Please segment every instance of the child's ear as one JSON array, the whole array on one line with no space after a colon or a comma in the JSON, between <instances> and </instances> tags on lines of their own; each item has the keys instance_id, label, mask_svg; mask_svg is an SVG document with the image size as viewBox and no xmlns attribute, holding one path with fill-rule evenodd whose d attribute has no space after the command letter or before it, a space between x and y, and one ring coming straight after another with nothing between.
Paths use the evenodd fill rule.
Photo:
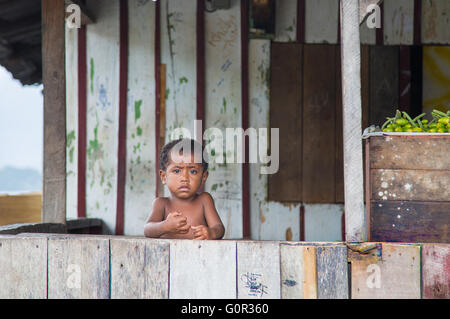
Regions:
<instances>
[{"instance_id":1,"label":"child's ear","mask_svg":"<svg viewBox=\"0 0 450 319\"><path fill-rule=\"evenodd\" d=\"M201 185L202 187L205 183L207 179L209 174L207 170L206 172L203 173L202 178Z\"/></svg>"},{"instance_id":2,"label":"child's ear","mask_svg":"<svg viewBox=\"0 0 450 319\"><path fill-rule=\"evenodd\" d=\"M164 170L160 170L159 172L161 180L163 184L166 184L166 172Z\"/></svg>"}]
</instances>

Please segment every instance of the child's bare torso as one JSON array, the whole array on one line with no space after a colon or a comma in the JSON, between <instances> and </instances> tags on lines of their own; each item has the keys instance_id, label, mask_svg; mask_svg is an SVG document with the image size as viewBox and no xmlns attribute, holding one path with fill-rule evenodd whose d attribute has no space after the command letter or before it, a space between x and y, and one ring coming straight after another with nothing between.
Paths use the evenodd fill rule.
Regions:
<instances>
[{"instance_id":1,"label":"child's bare torso","mask_svg":"<svg viewBox=\"0 0 450 319\"><path fill-rule=\"evenodd\" d=\"M202 196L197 194L192 200L188 201L174 201L169 198L164 197L164 220L166 220L168 215L174 212L178 212L185 216L187 220L187 224L193 226L203 225L208 226L205 219L204 212L204 208ZM170 234L164 235L160 238L190 239L194 239L194 236L192 228L185 234Z\"/></svg>"}]
</instances>

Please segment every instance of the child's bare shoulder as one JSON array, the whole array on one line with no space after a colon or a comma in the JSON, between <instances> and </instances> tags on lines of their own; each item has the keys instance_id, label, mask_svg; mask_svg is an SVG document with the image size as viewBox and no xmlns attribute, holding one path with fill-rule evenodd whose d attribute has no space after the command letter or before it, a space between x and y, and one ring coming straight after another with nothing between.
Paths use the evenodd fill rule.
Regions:
<instances>
[{"instance_id":1,"label":"child's bare shoulder","mask_svg":"<svg viewBox=\"0 0 450 319\"><path fill-rule=\"evenodd\" d=\"M166 197L158 197L154 199L153 204L153 208L156 209L164 209L169 201L170 200Z\"/></svg>"},{"instance_id":2,"label":"child's bare shoulder","mask_svg":"<svg viewBox=\"0 0 450 319\"><path fill-rule=\"evenodd\" d=\"M202 201L204 203L209 203L214 202L214 200L210 193L206 192L201 192L203 193L199 194L198 199Z\"/></svg>"}]
</instances>

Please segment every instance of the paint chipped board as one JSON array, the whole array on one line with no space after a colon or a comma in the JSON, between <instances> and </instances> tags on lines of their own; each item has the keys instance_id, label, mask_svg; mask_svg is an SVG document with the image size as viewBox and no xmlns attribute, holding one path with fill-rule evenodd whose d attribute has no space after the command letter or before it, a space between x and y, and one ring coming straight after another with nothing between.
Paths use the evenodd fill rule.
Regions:
<instances>
[{"instance_id":1,"label":"paint chipped board","mask_svg":"<svg viewBox=\"0 0 450 319\"><path fill-rule=\"evenodd\" d=\"M282 1L276 1L275 6L276 4L275 15L276 13L275 22L275 35L274 42L296 42L297 24L297 6L298 0L284 0Z\"/></svg>"},{"instance_id":2,"label":"paint chipped board","mask_svg":"<svg viewBox=\"0 0 450 319\"><path fill-rule=\"evenodd\" d=\"M360 26L360 38L361 44L366 45L375 45L376 43L376 28L372 28L367 24L367 20L365 20Z\"/></svg>"},{"instance_id":3,"label":"paint chipped board","mask_svg":"<svg viewBox=\"0 0 450 319\"><path fill-rule=\"evenodd\" d=\"M450 299L450 245L440 244L426 244L422 246L422 299Z\"/></svg>"},{"instance_id":4,"label":"paint chipped board","mask_svg":"<svg viewBox=\"0 0 450 319\"><path fill-rule=\"evenodd\" d=\"M344 209L344 204L304 204L305 214L305 219L304 223L305 231L305 240L310 242L315 241L340 241L342 238L342 216Z\"/></svg>"},{"instance_id":5,"label":"paint chipped board","mask_svg":"<svg viewBox=\"0 0 450 319\"><path fill-rule=\"evenodd\" d=\"M303 246L284 243L280 243L281 287L281 299L317 299L317 282L316 259L317 248L313 246Z\"/></svg>"},{"instance_id":6,"label":"paint chipped board","mask_svg":"<svg viewBox=\"0 0 450 319\"><path fill-rule=\"evenodd\" d=\"M414 38L414 0L383 0L383 12L384 26L383 24L384 42L385 45L412 45Z\"/></svg>"},{"instance_id":7,"label":"paint chipped board","mask_svg":"<svg viewBox=\"0 0 450 319\"><path fill-rule=\"evenodd\" d=\"M25 238L19 237L9 237L5 236L0 238L0 299L45 299L47 296L47 238L37 238L29 237Z\"/></svg>"},{"instance_id":8,"label":"paint chipped board","mask_svg":"<svg viewBox=\"0 0 450 319\"><path fill-rule=\"evenodd\" d=\"M303 85L303 63L302 65L304 46L296 43L273 43L271 48L270 83L270 127L275 128L279 128L279 165L280 169L274 174L268 176L268 201L293 202L298 202L302 201L302 154L302 90L300 89Z\"/></svg>"},{"instance_id":9,"label":"paint chipped board","mask_svg":"<svg viewBox=\"0 0 450 319\"><path fill-rule=\"evenodd\" d=\"M109 239L106 237L82 236L56 236L48 238L48 299L108 299L110 295L109 291L110 281L109 246Z\"/></svg>"},{"instance_id":10,"label":"paint chipped board","mask_svg":"<svg viewBox=\"0 0 450 319\"><path fill-rule=\"evenodd\" d=\"M237 241L237 281L238 299L277 299L281 298L280 252L279 243L269 241L257 242Z\"/></svg>"},{"instance_id":11,"label":"paint chipped board","mask_svg":"<svg viewBox=\"0 0 450 319\"><path fill-rule=\"evenodd\" d=\"M321 43L336 44L338 43L339 5L339 0L305 0L305 43Z\"/></svg>"},{"instance_id":12,"label":"paint chipped board","mask_svg":"<svg viewBox=\"0 0 450 319\"><path fill-rule=\"evenodd\" d=\"M444 243L450 243L449 220L450 202L427 202L405 201L372 201L370 211L370 233L369 237L371 241L419 242L431 243L435 242Z\"/></svg>"},{"instance_id":13,"label":"paint chipped board","mask_svg":"<svg viewBox=\"0 0 450 319\"><path fill-rule=\"evenodd\" d=\"M236 298L236 241L200 241L172 240L170 243L170 299L215 299L219 298L232 299Z\"/></svg>"},{"instance_id":14,"label":"paint chipped board","mask_svg":"<svg viewBox=\"0 0 450 319\"><path fill-rule=\"evenodd\" d=\"M126 152L127 158L125 197L125 214L124 233L128 235L143 235L143 226L150 212L153 197L148 194L155 194L155 123L155 84L154 55L155 3L151 1L146 2L140 1L131 1L128 5L129 15L134 18L129 20L128 92L127 101L127 148Z\"/></svg>"},{"instance_id":15,"label":"paint chipped board","mask_svg":"<svg viewBox=\"0 0 450 319\"><path fill-rule=\"evenodd\" d=\"M106 231L112 233L115 228L117 185L118 120L119 76L119 0L105 0L97 1L89 0L86 7L96 18L96 23L87 25L86 43L87 47L87 72L88 76L87 85L87 127L86 200L86 216L100 218L105 222Z\"/></svg>"},{"instance_id":16,"label":"paint chipped board","mask_svg":"<svg viewBox=\"0 0 450 319\"><path fill-rule=\"evenodd\" d=\"M345 245L324 245L317 247L316 266L317 264L317 295L318 299L349 299L348 275L347 254L347 249Z\"/></svg>"},{"instance_id":17,"label":"paint chipped board","mask_svg":"<svg viewBox=\"0 0 450 319\"><path fill-rule=\"evenodd\" d=\"M194 138L194 123L196 112L196 14L197 5L195 1L177 0L163 0L160 2L161 14L161 63L166 65L166 91L160 94L165 94L166 112L166 143L181 136Z\"/></svg>"},{"instance_id":18,"label":"paint chipped board","mask_svg":"<svg viewBox=\"0 0 450 319\"><path fill-rule=\"evenodd\" d=\"M437 170L450 170L450 150L449 146L450 142L450 136L429 136L425 137L417 136L382 136L378 137L371 137L369 145L370 147L370 167L373 169L406 169Z\"/></svg>"},{"instance_id":19,"label":"paint chipped board","mask_svg":"<svg viewBox=\"0 0 450 319\"><path fill-rule=\"evenodd\" d=\"M219 10L205 15L205 58L207 67L205 71L205 120L204 124L205 132L205 142L210 159L209 176L204 189L212 194L215 201L216 207L225 227L224 239L242 238L243 234L242 213L242 165L235 162L237 146L227 154L225 147L226 135L225 128L242 128L241 107L242 103L241 82L242 75L241 64L241 39L240 12L241 1L232 0L229 10ZM215 143L210 143L210 133L209 128L218 128L223 136L223 143L219 146ZM217 163L218 156L223 156L223 163Z\"/></svg>"},{"instance_id":20,"label":"paint chipped board","mask_svg":"<svg viewBox=\"0 0 450 319\"><path fill-rule=\"evenodd\" d=\"M66 186L67 190L66 197L66 214L67 218L77 218L77 213L78 169L78 29L76 28L68 28L66 25L65 38L65 60L66 82Z\"/></svg>"},{"instance_id":21,"label":"paint chipped board","mask_svg":"<svg viewBox=\"0 0 450 319\"><path fill-rule=\"evenodd\" d=\"M352 299L419 299L421 296L420 280L421 275L420 268L420 245L404 245L390 244L382 243L381 258L369 255L359 255L360 258L356 258L351 261L351 293Z\"/></svg>"},{"instance_id":22,"label":"paint chipped board","mask_svg":"<svg viewBox=\"0 0 450 319\"><path fill-rule=\"evenodd\" d=\"M297 240L299 237L299 205L283 205L279 203L267 201L268 178L267 174L261 174L261 169L268 160L266 157L259 157L257 163L250 165L249 169L250 177L250 198L251 238L255 240L278 240L282 239L291 240ZM269 135L264 131L259 131L259 129L266 129L270 130L269 125L270 91L270 85L268 82L270 72L271 40L250 39L249 46L249 126L258 130L258 144L265 140L270 145Z\"/></svg>"},{"instance_id":23,"label":"paint chipped board","mask_svg":"<svg viewBox=\"0 0 450 319\"><path fill-rule=\"evenodd\" d=\"M422 34L422 44L450 44L450 2L446 0L422 0L422 28L421 26Z\"/></svg>"},{"instance_id":24,"label":"paint chipped board","mask_svg":"<svg viewBox=\"0 0 450 319\"><path fill-rule=\"evenodd\" d=\"M110 239L111 259L111 299L167 299L169 295L169 243L156 242L151 240L135 239Z\"/></svg>"},{"instance_id":25,"label":"paint chipped board","mask_svg":"<svg viewBox=\"0 0 450 319\"><path fill-rule=\"evenodd\" d=\"M337 90L335 81L329 81L330 75L335 77L337 68L336 56L339 46L321 45L304 45L303 102L303 137L302 200L307 203L335 203L335 186L336 162L335 158L336 150L335 140L336 98ZM316 133L320 126L320 134Z\"/></svg>"},{"instance_id":26,"label":"paint chipped board","mask_svg":"<svg viewBox=\"0 0 450 319\"><path fill-rule=\"evenodd\" d=\"M450 190L449 186L450 178L450 170L421 170L415 169L411 170L401 169L403 170L389 169L372 169L370 177L371 179L371 198L374 200L400 200L423 201L431 201L448 202L450 198Z\"/></svg>"}]
</instances>

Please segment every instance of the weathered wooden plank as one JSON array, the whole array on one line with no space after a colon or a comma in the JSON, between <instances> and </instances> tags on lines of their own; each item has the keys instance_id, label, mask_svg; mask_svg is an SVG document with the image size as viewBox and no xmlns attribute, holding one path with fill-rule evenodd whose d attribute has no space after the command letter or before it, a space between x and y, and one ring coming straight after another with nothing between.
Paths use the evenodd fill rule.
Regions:
<instances>
[{"instance_id":1,"label":"weathered wooden plank","mask_svg":"<svg viewBox=\"0 0 450 319\"><path fill-rule=\"evenodd\" d=\"M342 113L343 109L342 100L342 84L341 63L340 65L341 57L340 50L336 50L336 55L335 59L336 67L335 79L336 85L336 98L335 131L336 146L335 159L335 198L334 203L344 203L344 172L343 149L343 120Z\"/></svg>"},{"instance_id":2,"label":"weathered wooden plank","mask_svg":"<svg viewBox=\"0 0 450 319\"><path fill-rule=\"evenodd\" d=\"M303 105L303 149L302 176L298 177L294 175L297 180L302 179L302 200L307 203L333 203L335 199L335 151L336 147L335 142L336 90L336 81L329 81L330 75L334 78L336 70L336 54L337 46L323 45L304 45ZM298 133L293 136L297 138Z\"/></svg>"},{"instance_id":3,"label":"weathered wooden plank","mask_svg":"<svg viewBox=\"0 0 450 319\"><path fill-rule=\"evenodd\" d=\"M412 45L414 38L414 0L383 0L384 12L384 16L382 17L384 20L383 30L384 34L384 45Z\"/></svg>"},{"instance_id":4,"label":"weathered wooden plank","mask_svg":"<svg viewBox=\"0 0 450 319\"><path fill-rule=\"evenodd\" d=\"M280 268L280 255L278 242L237 242L237 287L238 299L278 299L281 297Z\"/></svg>"},{"instance_id":5,"label":"weathered wooden plank","mask_svg":"<svg viewBox=\"0 0 450 319\"><path fill-rule=\"evenodd\" d=\"M342 216L344 209L344 205L340 204L304 204L305 219L304 224L305 236L304 241L340 241L342 238Z\"/></svg>"},{"instance_id":6,"label":"weathered wooden plank","mask_svg":"<svg viewBox=\"0 0 450 319\"><path fill-rule=\"evenodd\" d=\"M421 297L420 286L420 245L404 245L386 244L382 243L382 259L374 258L370 255L360 255L361 258L352 260L351 265L351 295L353 299L417 299Z\"/></svg>"},{"instance_id":7,"label":"weathered wooden plank","mask_svg":"<svg viewBox=\"0 0 450 319\"><path fill-rule=\"evenodd\" d=\"M124 231L126 235L143 235L143 225L148 217L154 197L147 194L155 194L155 163L154 159L155 149L155 88L154 81L150 80L155 78L154 46L155 12L155 2L130 1L128 5L130 18L129 22L128 93L127 136L127 164L125 198L125 216Z\"/></svg>"},{"instance_id":8,"label":"weathered wooden plank","mask_svg":"<svg viewBox=\"0 0 450 319\"><path fill-rule=\"evenodd\" d=\"M449 217L450 207L450 202L426 202L404 201L372 201L370 207L370 231L369 240L374 241L418 242L433 243L450 243L450 221Z\"/></svg>"},{"instance_id":9,"label":"weathered wooden plank","mask_svg":"<svg viewBox=\"0 0 450 319\"><path fill-rule=\"evenodd\" d=\"M42 222L65 223L66 217L66 105L65 50L65 32L64 21L65 14L64 1L42 0L42 73L44 88L44 115L43 178L43 199Z\"/></svg>"},{"instance_id":10,"label":"weathered wooden plank","mask_svg":"<svg viewBox=\"0 0 450 319\"><path fill-rule=\"evenodd\" d=\"M19 237L2 237L0 240L0 299L45 299L47 296L47 238L37 238L29 237L25 238Z\"/></svg>"},{"instance_id":11,"label":"weathered wooden plank","mask_svg":"<svg viewBox=\"0 0 450 319\"><path fill-rule=\"evenodd\" d=\"M302 201L302 123L301 119L302 115L302 89L302 70L303 46L296 43L273 43L271 47L270 77L270 127L279 129L280 144L279 149L279 171L268 176L269 185L268 190L268 200L277 201Z\"/></svg>"},{"instance_id":12,"label":"weathered wooden plank","mask_svg":"<svg viewBox=\"0 0 450 319\"><path fill-rule=\"evenodd\" d=\"M169 298L176 299L200 299L219 298L232 299L236 298L236 242L232 241L196 241L174 240L170 242L170 293Z\"/></svg>"},{"instance_id":13,"label":"weathered wooden plank","mask_svg":"<svg viewBox=\"0 0 450 319\"><path fill-rule=\"evenodd\" d=\"M281 283L281 298L286 299L317 299L317 283L316 260L316 247L308 246L303 246L287 244L282 243L280 247Z\"/></svg>"},{"instance_id":14,"label":"weathered wooden plank","mask_svg":"<svg viewBox=\"0 0 450 319\"><path fill-rule=\"evenodd\" d=\"M349 297L348 277L347 260L347 248L343 245L337 245L331 246L322 246L317 247L317 295L319 299L348 299Z\"/></svg>"},{"instance_id":15,"label":"weathered wooden plank","mask_svg":"<svg viewBox=\"0 0 450 319\"><path fill-rule=\"evenodd\" d=\"M334 44L338 43L339 9L339 0L305 0L305 7L306 11L305 16L305 37L306 43L325 43Z\"/></svg>"},{"instance_id":16,"label":"weathered wooden plank","mask_svg":"<svg viewBox=\"0 0 450 319\"><path fill-rule=\"evenodd\" d=\"M398 105L399 89L399 76L398 72L399 68L399 48L394 46L371 46L370 51L370 115L369 119L370 125L382 125L384 122L386 117L396 113L395 111Z\"/></svg>"},{"instance_id":17,"label":"weathered wooden plank","mask_svg":"<svg viewBox=\"0 0 450 319\"><path fill-rule=\"evenodd\" d=\"M422 0L422 20L421 35L422 43L427 44L450 44L450 19L448 19L450 12L450 3L446 0Z\"/></svg>"},{"instance_id":18,"label":"weathered wooden plank","mask_svg":"<svg viewBox=\"0 0 450 319\"><path fill-rule=\"evenodd\" d=\"M449 201L450 195L450 190L448 186L450 179L450 171L442 170L402 170L380 169L371 169L372 197L373 200L403 200L426 201Z\"/></svg>"},{"instance_id":19,"label":"weathered wooden plank","mask_svg":"<svg viewBox=\"0 0 450 319\"><path fill-rule=\"evenodd\" d=\"M275 6L276 4L275 15L276 13L275 22L275 35L274 42L296 42L297 22L297 4L298 0L285 0L283 1L276 1Z\"/></svg>"},{"instance_id":20,"label":"weathered wooden plank","mask_svg":"<svg viewBox=\"0 0 450 319\"><path fill-rule=\"evenodd\" d=\"M169 295L169 243L165 243L139 239L110 239L111 259L111 299L167 299Z\"/></svg>"},{"instance_id":21,"label":"weathered wooden plank","mask_svg":"<svg viewBox=\"0 0 450 319\"><path fill-rule=\"evenodd\" d=\"M450 136L419 137L409 136L382 136L378 137L370 137L370 167L381 169L392 169L450 170L450 146Z\"/></svg>"},{"instance_id":22,"label":"weathered wooden plank","mask_svg":"<svg viewBox=\"0 0 450 319\"><path fill-rule=\"evenodd\" d=\"M422 298L427 299L450 299L450 245L438 244L426 244L422 246L422 285L423 287Z\"/></svg>"},{"instance_id":23,"label":"weathered wooden plank","mask_svg":"<svg viewBox=\"0 0 450 319\"><path fill-rule=\"evenodd\" d=\"M109 239L104 237L72 236L55 237L48 238L48 299L70 299L74 298L89 299L104 299L109 298L110 294L109 290L110 282L109 255Z\"/></svg>"}]
</instances>

